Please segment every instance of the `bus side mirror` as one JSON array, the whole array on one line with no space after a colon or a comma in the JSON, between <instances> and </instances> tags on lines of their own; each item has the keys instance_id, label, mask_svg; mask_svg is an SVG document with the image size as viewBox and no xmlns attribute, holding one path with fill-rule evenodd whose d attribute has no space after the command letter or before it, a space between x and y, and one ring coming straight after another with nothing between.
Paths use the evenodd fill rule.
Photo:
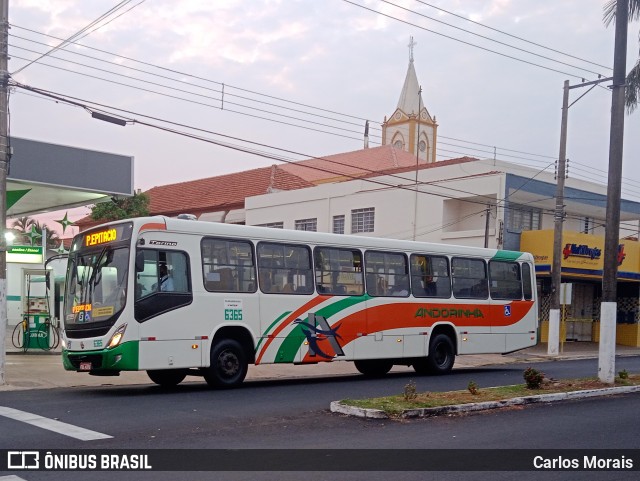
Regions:
<instances>
[{"instance_id":1,"label":"bus side mirror","mask_svg":"<svg viewBox=\"0 0 640 481\"><path fill-rule=\"evenodd\" d=\"M135 264L135 271L138 272L143 272L144 270L144 256L143 252L139 251L136 253Z\"/></svg>"}]
</instances>

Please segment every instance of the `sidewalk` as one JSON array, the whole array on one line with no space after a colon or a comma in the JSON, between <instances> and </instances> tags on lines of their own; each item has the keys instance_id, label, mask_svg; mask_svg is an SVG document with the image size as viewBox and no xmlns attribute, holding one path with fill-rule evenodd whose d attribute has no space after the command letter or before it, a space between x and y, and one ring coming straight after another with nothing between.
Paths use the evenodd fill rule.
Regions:
<instances>
[{"instance_id":1,"label":"sidewalk","mask_svg":"<svg viewBox=\"0 0 640 481\"><path fill-rule=\"evenodd\" d=\"M148 385L152 384L145 372L123 372L120 376L114 377L91 376L85 373L65 371L62 366L60 348L54 351L43 351L31 348L27 352L14 348L8 335L6 346L5 385L0 387L0 391L31 389L42 389L58 387L71 387L117 385ZM560 354L555 357L547 356L547 344L539 344L531 348L505 355L493 354L460 356L456 358L454 369L500 364L536 362L558 359L598 358L598 344L590 342L568 342L561 346ZM358 374L352 362L342 362L338 362L299 366L287 364L250 366L247 379L290 379L302 377L315 377L353 375ZM640 348L621 346L617 346L616 351L617 356L640 355ZM413 368L402 366L395 366L391 372L413 372ZM203 383L202 377L189 377L184 381Z\"/></svg>"}]
</instances>

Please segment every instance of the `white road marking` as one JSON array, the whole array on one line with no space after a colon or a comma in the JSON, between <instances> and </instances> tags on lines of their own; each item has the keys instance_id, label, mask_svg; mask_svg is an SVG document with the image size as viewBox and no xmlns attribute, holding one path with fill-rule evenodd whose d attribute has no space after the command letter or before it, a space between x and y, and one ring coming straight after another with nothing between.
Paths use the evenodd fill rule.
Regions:
<instances>
[{"instance_id":1,"label":"white road marking","mask_svg":"<svg viewBox=\"0 0 640 481\"><path fill-rule=\"evenodd\" d=\"M112 436L94 431L89 430L76 426L23 411L7 407L0 406L0 415L12 419L23 422L48 430L84 441L112 438ZM0 481L4 481L1 477Z\"/></svg>"},{"instance_id":2,"label":"white road marking","mask_svg":"<svg viewBox=\"0 0 640 481\"><path fill-rule=\"evenodd\" d=\"M24 479L14 475L11 475L7 476L0 476L0 481L26 481Z\"/></svg>"}]
</instances>

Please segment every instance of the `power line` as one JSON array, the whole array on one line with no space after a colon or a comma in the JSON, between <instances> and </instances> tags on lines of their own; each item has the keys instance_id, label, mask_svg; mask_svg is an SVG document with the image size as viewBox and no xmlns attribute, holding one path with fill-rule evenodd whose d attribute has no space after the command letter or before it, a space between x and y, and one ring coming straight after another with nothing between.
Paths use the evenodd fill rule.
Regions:
<instances>
[{"instance_id":1,"label":"power line","mask_svg":"<svg viewBox=\"0 0 640 481\"><path fill-rule=\"evenodd\" d=\"M393 6L397 8L444 25L454 29L462 31L469 34L516 50L522 52L547 60L597 75L601 75L600 73L556 59L511 45L505 42L500 41L445 22L441 20L428 16L414 10L396 4L388 0L379 0L382 2Z\"/></svg>"},{"instance_id":2,"label":"power line","mask_svg":"<svg viewBox=\"0 0 640 481\"><path fill-rule=\"evenodd\" d=\"M134 80L140 82L182 92L187 94L214 100L216 102L222 102L221 98L213 97L190 91L134 77L69 60L51 56L54 59L63 61ZM361 134L355 130L327 124L267 110L227 100L227 104L249 109L293 120L312 124L331 129L345 131L352 134ZM271 118L256 115L227 108L229 112L286 125L341 137L353 140L361 140L361 138L339 133L281 121ZM122 65L79 53L66 51L67 52L121 67L164 78L174 82L184 83L192 87L204 89L216 93L222 93L222 91L199 85L194 84L132 67ZM352 122L312 113L246 97L228 93L227 96L234 96L252 102L256 102L283 109L287 108L306 115L314 115L333 121L355 125L359 125ZM111 82L130 88L139 89L151 93L212 108L219 108L218 106L164 93L125 83ZM440 138L449 139L474 145L484 146L494 149L493 154L495 159L495 150L499 148L502 151L521 153L543 158L555 158L550 156L493 146L486 144L448 137L440 135ZM493 153L486 150L444 142L440 142L441 145L447 145L467 149L463 152L459 152L443 149L439 149L446 152L453 152L463 155L477 155L471 151L487 154ZM107 81L104 77L98 77L53 65L41 64L48 67L54 68L100 80ZM543 162L535 159L506 154L501 154L502 157L541 163ZM14 35L14 37L34 43L42 43ZM35 51L12 45L12 47L21 49L36 53ZM305 104L295 103L313 109L318 108ZM291 102L291 101L275 97L278 101ZM224 84L205 79L204 80L224 86ZM583 175L587 179L594 181L593 177ZM257 95L265 96L257 92L248 91ZM190 75L183 72L171 71L185 75ZM164 68L146 63L162 70ZM333 112L337 115L345 116L345 114ZM25 29L32 32L39 33L29 29ZM348 116L352 118L361 118L354 116ZM374 139L381 137L373 135ZM140 62L132 58L133 62ZM228 87L244 90L232 86Z\"/></svg>"},{"instance_id":3,"label":"power line","mask_svg":"<svg viewBox=\"0 0 640 481\"><path fill-rule=\"evenodd\" d=\"M230 88L273 99L279 101L297 105L307 108L321 111L344 117L365 121L369 121L372 127L379 131L381 129L376 126L376 122L360 117L317 107L302 103L268 95L215 81L201 77L194 76L188 73L166 68L147 62L140 61L129 57L120 56L120 55L73 42L73 43L82 47L115 56L151 67L214 84L218 86ZM114 65L118 67L125 68L189 85L198 88L204 89L218 93L222 93L222 90L214 89L162 75L113 62L108 61L91 56L74 52L67 52ZM444 139L448 139L471 144L483 146L507 152L521 153L527 155L545 158L555 158L555 157L534 153L526 152L459 139L440 135L439 138ZM231 93L226 93L226 95L235 96L252 102L256 102L274 106L278 108L288 108L283 106L241 96ZM14 25L15 28L50 37L57 38L31 29ZM327 117L323 117L331 120L352 125L359 125L348 121ZM35 43L41 43L33 40L13 35L11 36ZM341 135L343 137L355 140L361 140L361 138ZM298 111L307 115L319 115L310 112L302 111ZM58 68L66 71L70 70L55 66L49 66L52 68ZM115 72L110 72L115 75L123 75ZM382 138L377 135L370 136L376 138ZM321 132L325 132L317 129L312 129ZM357 131L350 130L351 134ZM326 132L334 135L336 134L332 132ZM240 113L235 111L229 110L234 113ZM78 73L75 71L69 71L72 73ZM146 80L137 79L142 82ZM287 125L293 125L289 123L284 123ZM534 159L523 159L532 161ZM248 115L245 112L241 115ZM339 128L337 127L331 126L331 128ZM275 121L271 119L264 120Z\"/></svg>"},{"instance_id":4,"label":"power line","mask_svg":"<svg viewBox=\"0 0 640 481\"><path fill-rule=\"evenodd\" d=\"M88 25L66 39L61 41L59 44L43 54L12 73L14 75L22 71L31 65L57 50L62 48L75 39L80 37L84 33L104 19L108 17L108 16L122 8L133 0L123 0L117 5L113 7L93 21ZM85 36L91 32L88 32Z\"/></svg>"},{"instance_id":5,"label":"power line","mask_svg":"<svg viewBox=\"0 0 640 481\"><path fill-rule=\"evenodd\" d=\"M421 0L414 0L419 3L435 9L479 26L496 32L538 47L585 62L593 65L612 70L612 67L605 66L580 57L575 56L532 41L489 26L471 19L426 2Z\"/></svg>"},{"instance_id":6,"label":"power line","mask_svg":"<svg viewBox=\"0 0 640 481\"><path fill-rule=\"evenodd\" d=\"M243 142L263 148L267 148L311 159L321 160L345 167L353 167L349 164L345 164L328 158L311 156L306 154L286 149L278 148L265 144L251 141L236 137L155 117L101 104L96 102L91 102L71 96L53 93L53 92L24 85L13 81L10 86L29 91L75 105L89 111L101 110L90 106L89 104L96 105L100 107L123 112L129 115L136 115L172 125L218 136L232 140ZM254 150L249 151L245 148L208 139L192 134L132 119L124 119L129 123L135 123L171 132L225 147L249 153L255 154ZM407 187L383 182L360 176L354 176L346 173L315 166L304 165L304 167L346 177L355 180L360 180L388 187L408 190L415 192L414 186ZM480 198L485 197L490 201L495 201L493 197L453 188L449 186L445 189L459 192ZM429 191L418 190L422 193L450 199L460 199L451 196ZM272 154L265 153L265 157L274 160L279 160L290 163L295 163L295 161L282 159ZM386 172L384 175L406 181L411 179ZM430 185L435 186L443 180L427 183L423 183L422 186ZM372 174L378 174L379 172L369 169L362 169ZM485 205L487 202L464 200L470 202ZM111 112L102 110L103 113L114 115Z\"/></svg>"},{"instance_id":7,"label":"power line","mask_svg":"<svg viewBox=\"0 0 640 481\"><path fill-rule=\"evenodd\" d=\"M273 160L296 165L297 161L290 157L286 157L259 150L253 147L250 148L218 141L194 134L135 119L127 119L126 122L142 125L231 149ZM128 111L124 112L149 118L154 120L243 142L260 147L276 150L287 153L324 161L338 165L351 166L331 159L310 156L297 152L247 140L191 126ZM439 197L483 205L493 205L497 207L501 204L509 202L508 209L530 211L516 206L521 204L512 204L508 199L514 192L504 199L497 200L492 196L488 196L449 187L445 187L448 190L452 190L472 195L479 198L486 197L488 201L481 201L467 198L455 197L431 191L418 190L419 193ZM51 92L12 82L12 87L20 88L76 106L92 112L100 110L90 106L84 100L71 97L65 98ZM388 188L405 190L416 192L413 185L403 185L391 184L369 178L350 175L345 173L316 166L304 165L308 168L342 176L354 180L360 180ZM406 182L410 179L392 174L381 173L381 176L397 177ZM538 209L542 213L553 214L554 209ZM449 181L450 179L422 184L424 186ZM107 107L119 111L125 110L114 107ZM582 219L581 215L568 218ZM111 112L102 110L101 111L111 115ZM533 180L540 172L527 181ZM89 102L95 105L103 105L92 102ZM374 174L378 172L369 171Z\"/></svg>"},{"instance_id":8,"label":"power line","mask_svg":"<svg viewBox=\"0 0 640 481\"><path fill-rule=\"evenodd\" d=\"M342 0L345 2L371 12L397 21L414 27L434 34L457 42L507 58L533 66L565 75L573 78L584 79L584 76L580 75L580 76L542 65L503 53L462 40L427 28L405 20L395 17L365 6L364 5L360 5L350 0Z\"/></svg>"}]
</instances>

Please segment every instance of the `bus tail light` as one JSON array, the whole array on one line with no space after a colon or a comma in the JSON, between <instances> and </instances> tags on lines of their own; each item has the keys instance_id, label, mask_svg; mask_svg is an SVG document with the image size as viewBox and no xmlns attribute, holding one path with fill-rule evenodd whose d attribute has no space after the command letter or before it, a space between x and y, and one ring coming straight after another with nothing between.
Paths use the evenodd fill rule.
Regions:
<instances>
[{"instance_id":1,"label":"bus tail light","mask_svg":"<svg viewBox=\"0 0 640 481\"><path fill-rule=\"evenodd\" d=\"M107 347L109 349L115 348L119 345L121 341L127 326L127 324L122 324L116 331L111 338Z\"/></svg>"}]
</instances>

